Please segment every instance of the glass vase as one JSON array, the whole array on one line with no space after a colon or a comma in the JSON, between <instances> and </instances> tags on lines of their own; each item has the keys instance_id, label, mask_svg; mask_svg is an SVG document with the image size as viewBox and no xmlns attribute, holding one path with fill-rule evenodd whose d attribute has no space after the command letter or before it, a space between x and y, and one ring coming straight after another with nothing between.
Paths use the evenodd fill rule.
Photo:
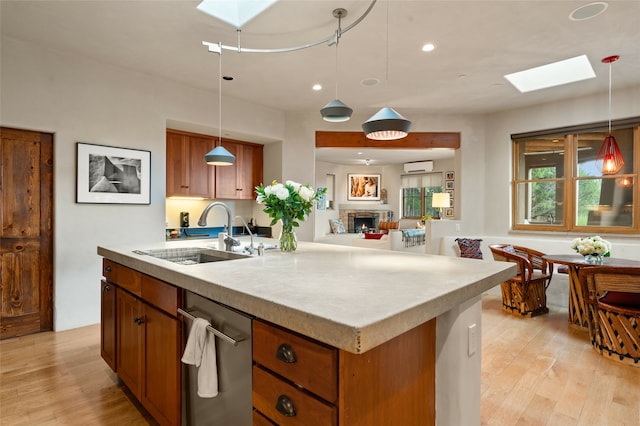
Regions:
<instances>
[{"instance_id":1,"label":"glass vase","mask_svg":"<svg viewBox=\"0 0 640 426\"><path fill-rule=\"evenodd\" d=\"M280 238L279 237L281 251L286 252L294 252L297 248L297 238L295 232L291 229L286 229L283 227L281 231Z\"/></svg>"},{"instance_id":2,"label":"glass vase","mask_svg":"<svg viewBox=\"0 0 640 426\"><path fill-rule=\"evenodd\" d=\"M604 263L604 259L603 255L597 254L586 254L588 255L584 255L585 263L590 264L594 264L599 265Z\"/></svg>"}]
</instances>

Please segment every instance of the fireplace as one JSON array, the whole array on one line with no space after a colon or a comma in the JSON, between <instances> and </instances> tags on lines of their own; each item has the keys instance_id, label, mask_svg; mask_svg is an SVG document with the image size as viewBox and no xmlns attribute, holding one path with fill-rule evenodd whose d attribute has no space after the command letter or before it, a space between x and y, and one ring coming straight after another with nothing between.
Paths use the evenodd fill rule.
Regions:
<instances>
[{"instance_id":1,"label":"fireplace","mask_svg":"<svg viewBox=\"0 0 640 426\"><path fill-rule=\"evenodd\" d=\"M376 217L353 217L353 228L354 228L353 232L367 232L371 229L378 228L378 222ZM349 221L349 225L352 219L350 216ZM352 231L347 231L350 232Z\"/></svg>"},{"instance_id":2,"label":"fireplace","mask_svg":"<svg viewBox=\"0 0 640 426\"><path fill-rule=\"evenodd\" d=\"M339 217L345 225L348 233L354 233L363 232L363 224L368 231L374 228L379 228L380 221L390 221L393 214L388 204L365 204L352 203L348 204L339 204Z\"/></svg>"}]
</instances>

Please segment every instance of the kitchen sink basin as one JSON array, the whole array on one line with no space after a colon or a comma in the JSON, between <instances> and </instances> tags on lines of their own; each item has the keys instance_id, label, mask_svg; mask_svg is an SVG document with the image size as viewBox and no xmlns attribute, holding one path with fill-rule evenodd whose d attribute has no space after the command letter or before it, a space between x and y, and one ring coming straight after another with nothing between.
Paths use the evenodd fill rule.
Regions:
<instances>
[{"instance_id":1,"label":"kitchen sink basin","mask_svg":"<svg viewBox=\"0 0 640 426\"><path fill-rule=\"evenodd\" d=\"M190 248L176 248L162 249L144 250L134 251L137 253L151 256L160 259L166 260L175 263L185 265L189 265L247 258L251 256L248 255L209 248L192 247Z\"/></svg>"}]
</instances>

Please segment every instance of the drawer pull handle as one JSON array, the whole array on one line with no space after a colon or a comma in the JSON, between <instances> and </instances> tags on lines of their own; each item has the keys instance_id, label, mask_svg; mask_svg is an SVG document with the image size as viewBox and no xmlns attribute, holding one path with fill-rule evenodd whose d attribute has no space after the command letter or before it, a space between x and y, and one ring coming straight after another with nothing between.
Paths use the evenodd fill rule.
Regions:
<instances>
[{"instance_id":1,"label":"drawer pull handle","mask_svg":"<svg viewBox=\"0 0 640 426\"><path fill-rule=\"evenodd\" d=\"M135 316L134 321L137 325L140 325L144 323L143 319L140 317L136 317Z\"/></svg>"},{"instance_id":2,"label":"drawer pull handle","mask_svg":"<svg viewBox=\"0 0 640 426\"><path fill-rule=\"evenodd\" d=\"M106 266L105 269L106 272L108 273L112 271L112 270L111 266Z\"/></svg>"},{"instance_id":3,"label":"drawer pull handle","mask_svg":"<svg viewBox=\"0 0 640 426\"><path fill-rule=\"evenodd\" d=\"M105 285L103 288L103 292L109 292L111 289L112 288L108 285Z\"/></svg>"},{"instance_id":4,"label":"drawer pull handle","mask_svg":"<svg viewBox=\"0 0 640 426\"><path fill-rule=\"evenodd\" d=\"M286 344L281 344L278 349L276 354L276 358L286 363L295 363L297 360L296 353L290 345Z\"/></svg>"},{"instance_id":5,"label":"drawer pull handle","mask_svg":"<svg viewBox=\"0 0 640 426\"><path fill-rule=\"evenodd\" d=\"M288 396L284 395L280 395L276 405L276 409L282 414L287 417L292 417L296 416L296 410L292 400Z\"/></svg>"}]
</instances>

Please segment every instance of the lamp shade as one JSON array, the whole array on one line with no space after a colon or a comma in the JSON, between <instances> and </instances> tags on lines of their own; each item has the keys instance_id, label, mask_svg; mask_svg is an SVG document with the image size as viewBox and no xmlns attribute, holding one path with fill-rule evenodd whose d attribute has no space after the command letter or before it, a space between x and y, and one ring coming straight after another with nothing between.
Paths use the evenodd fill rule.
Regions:
<instances>
[{"instance_id":1,"label":"lamp shade","mask_svg":"<svg viewBox=\"0 0 640 426\"><path fill-rule=\"evenodd\" d=\"M432 207L437 208L446 208L450 207L450 194L448 193L433 193L432 196Z\"/></svg>"},{"instance_id":2,"label":"lamp shade","mask_svg":"<svg viewBox=\"0 0 640 426\"><path fill-rule=\"evenodd\" d=\"M232 154L221 145L216 147L205 155L205 160L207 164L211 165L222 166L226 166L234 164L236 157Z\"/></svg>"},{"instance_id":3,"label":"lamp shade","mask_svg":"<svg viewBox=\"0 0 640 426\"><path fill-rule=\"evenodd\" d=\"M320 111L322 116L325 121L332 122L343 122L348 121L351 117L353 110L338 99L335 99L323 107Z\"/></svg>"},{"instance_id":4,"label":"lamp shade","mask_svg":"<svg viewBox=\"0 0 640 426\"><path fill-rule=\"evenodd\" d=\"M406 137L411 127L411 122L391 108L384 107L362 124L362 128L367 138L375 140L396 140Z\"/></svg>"},{"instance_id":5,"label":"lamp shade","mask_svg":"<svg viewBox=\"0 0 640 426\"><path fill-rule=\"evenodd\" d=\"M624 165L624 162L622 154L613 135L609 134L604 140L596 159L597 163L600 167L603 175L617 174L621 170Z\"/></svg>"}]
</instances>

